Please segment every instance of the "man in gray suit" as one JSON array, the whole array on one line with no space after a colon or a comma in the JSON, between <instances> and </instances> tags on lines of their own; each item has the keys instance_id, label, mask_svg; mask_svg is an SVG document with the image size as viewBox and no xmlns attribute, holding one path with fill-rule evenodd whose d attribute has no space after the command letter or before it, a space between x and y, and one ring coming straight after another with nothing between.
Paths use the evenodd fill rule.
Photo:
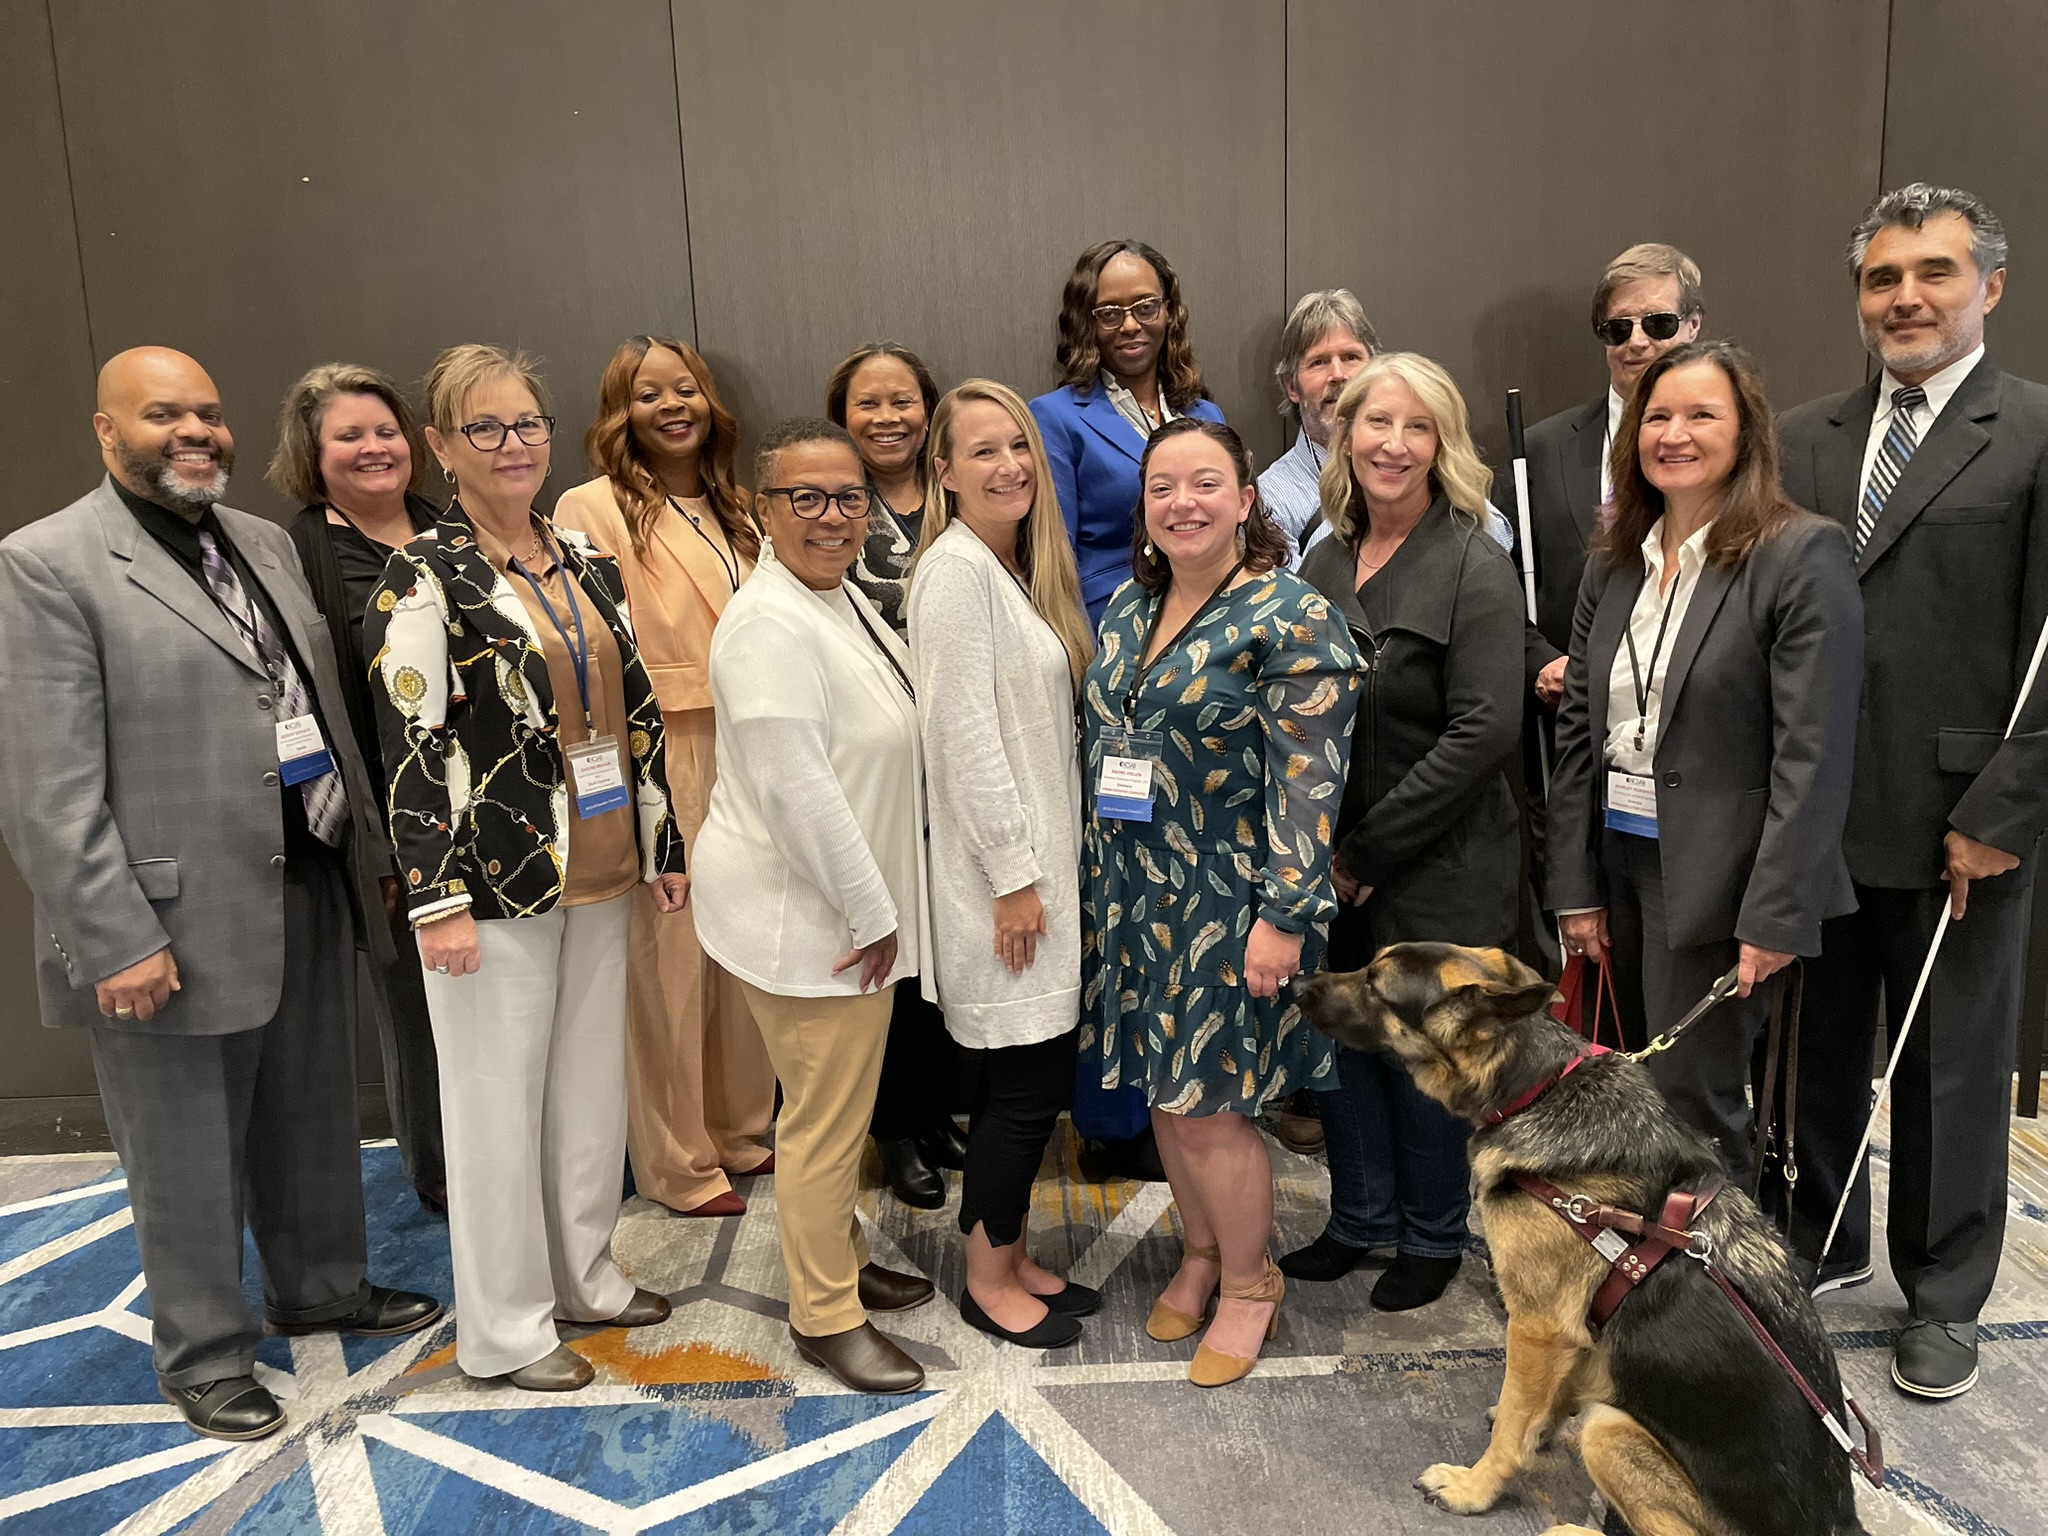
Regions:
<instances>
[{"instance_id":1,"label":"man in gray suit","mask_svg":"<svg viewBox=\"0 0 2048 1536\"><path fill-rule=\"evenodd\" d=\"M1944 902L1954 916L1894 1083L1887 1238L1892 1269L1911 1313L1895 1347L1892 1377L1901 1390L1932 1399L1958 1395L1977 1381L1977 1316L1996 1279L2006 1215L2009 1118L2027 898L2036 842L2048 822L2048 686L2037 686L2009 740L2004 733L2048 605L2048 387L2003 373L1984 351L1985 318L2002 297L2007 240L1996 216L1970 193L1916 183L1877 199L1849 245L1863 341L1883 371L1860 388L1798 406L1782 420L1783 480L1790 497L1850 531L1866 608L1867 660L1844 848L1860 909L1824 925L1822 957L1807 966L1793 1241L1813 1260L1853 1162L1867 1112L1880 993L1894 1029L1901 1023ZM1869 1183L1863 1179L1818 1289L1869 1278Z\"/></svg>"},{"instance_id":2,"label":"man in gray suit","mask_svg":"<svg viewBox=\"0 0 2048 1536\"><path fill-rule=\"evenodd\" d=\"M354 1097L354 931L344 852L348 836L374 836L372 794L349 729L325 633L284 530L221 506L234 449L212 381L190 357L147 347L117 355L101 372L94 424L109 476L86 497L0 541L0 653L9 659L0 699L0 830L35 897L39 984L45 1025L87 1028L104 1110L125 1170L152 1308L154 1362L166 1396L200 1434L245 1441L275 1432L285 1415L252 1373L263 1328L240 1292L244 1215L261 1256L268 1326L279 1332L403 1333L430 1324L442 1310L432 1297L369 1285Z\"/></svg>"}]
</instances>

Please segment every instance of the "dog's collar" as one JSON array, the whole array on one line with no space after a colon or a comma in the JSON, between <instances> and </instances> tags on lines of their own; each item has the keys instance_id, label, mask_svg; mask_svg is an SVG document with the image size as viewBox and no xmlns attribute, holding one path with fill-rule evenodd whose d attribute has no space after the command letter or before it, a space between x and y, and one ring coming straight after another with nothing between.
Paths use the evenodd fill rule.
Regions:
<instances>
[{"instance_id":1,"label":"dog's collar","mask_svg":"<svg viewBox=\"0 0 2048 1536\"><path fill-rule=\"evenodd\" d=\"M1487 1113L1485 1123L1489 1126L1496 1126L1528 1109L1584 1062L1595 1057L1611 1053L1609 1049L1596 1043L1588 1043L1574 1057L1555 1073L1541 1079L1505 1106Z\"/></svg>"}]
</instances>

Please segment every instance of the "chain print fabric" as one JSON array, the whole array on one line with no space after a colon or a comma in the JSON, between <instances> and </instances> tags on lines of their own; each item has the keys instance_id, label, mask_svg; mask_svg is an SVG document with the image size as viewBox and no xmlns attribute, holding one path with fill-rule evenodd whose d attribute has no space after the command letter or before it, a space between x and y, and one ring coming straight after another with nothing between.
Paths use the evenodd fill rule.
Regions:
<instances>
[{"instance_id":1,"label":"chain print fabric","mask_svg":"<svg viewBox=\"0 0 2048 1536\"><path fill-rule=\"evenodd\" d=\"M1121 725L1155 598L1131 581L1111 598L1083 690L1090 812L1084 834L1082 1051L1098 1053L1104 1086L1139 1085L1156 1108L1195 1116L1227 1109L1248 1114L1300 1087L1335 1087L1334 1048L1288 997L1254 999L1243 982L1246 946L1255 919L1304 937L1301 974L1321 968L1335 903L1330 877L1333 837L1359 698L1357 660L1344 624L1313 588L1285 570L1260 575L1214 598L1160 656L1134 698L1129 723L1164 737L1151 823L1095 817L1093 801L1105 727Z\"/></svg>"}]
</instances>

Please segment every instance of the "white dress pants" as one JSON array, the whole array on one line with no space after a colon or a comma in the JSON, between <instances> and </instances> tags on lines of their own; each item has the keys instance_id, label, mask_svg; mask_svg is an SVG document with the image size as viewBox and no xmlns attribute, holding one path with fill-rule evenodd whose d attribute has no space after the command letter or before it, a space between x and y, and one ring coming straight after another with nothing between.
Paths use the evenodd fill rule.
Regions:
<instances>
[{"instance_id":1,"label":"white dress pants","mask_svg":"<svg viewBox=\"0 0 2048 1536\"><path fill-rule=\"evenodd\" d=\"M472 1377L495 1377L539 1361L560 1343L554 1320L599 1321L624 1310L635 1290L611 1259L610 1242L619 1212L625 1141L625 1051L626 967L632 895L555 911L538 917L478 922L480 970L467 976L424 975L440 1070L457 1327L457 1363Z\"/></svg>"}]
</instances>

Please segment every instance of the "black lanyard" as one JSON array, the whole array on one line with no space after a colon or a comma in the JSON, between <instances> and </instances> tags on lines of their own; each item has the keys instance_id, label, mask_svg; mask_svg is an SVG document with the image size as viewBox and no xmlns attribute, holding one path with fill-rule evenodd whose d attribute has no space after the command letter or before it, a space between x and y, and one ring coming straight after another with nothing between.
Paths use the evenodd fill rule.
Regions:
<instances>
[{"instance_id":1,"label":"black lanyard","mask_svg":"<svg viewBox=\"0 0 2048 1536\"><path fill-rule=\"evenodd\" d=\"M586 726L586 739L595 740L596 734L588 678L590 649L575 592L575 580L558 550L554 564L561 573L574 631L573 639L540 582L513 557L507 563L526 580L558 633L573 663ZM552 548L552 541L542 534L540 540L544 553Z\"/></svg>"},{"instance_id":2,"label":"black lanyard","mask_svg":"<svg viewBox=\"0 0 2048 1536\"><path fill-rule=\"evenodd\" d=\"M1152 669L1174 649L1183 634L1201 618L1243 570L1244 561L1241 557L1230 569L1207 598L1191 612L1190 616L1149 661L1144 659L1151 646L1152 636L1164 607L1165 594L1155 598L1140 639L1139 657L1140 665L1124 698L1123 713L1127 723L1134 719L1135 701Z\"/></svg>"},{"instance_id":3,"label":"black lanyard","mask_svg":"<svg viewBox=\"0 0 2048 1536\"><path fill-rule=\"evenodd\" d=\"M1637 649L1633 637L1633 613L1624 628L1631 668L1634 692L1638 713L1634 750L1643 751L1646 737L1646 717L1650 691L1655 679L1655 670L1664 641L1667 628L1683 576L1682 569L1674 571L1651 652L1647 679L1639 665Z\"/></svg>"},{"instance_id":4,"label":"black lanyard","mask_svg":"<svg viewBox=\"0 0 2048 1536\"><path fill-rule=\"evenodd\" d=\"M906 694L915 702L915 690L911 679L887 644L877 635L858 602L843 586L842 591L860 624L897 677Z\"/></svg>"},{"instance_id":5,"label":"black lanyard","mask_svg":"<svg viewBox=\"0 0 2048 1536\"><path fill-rule=\"evenodd\" d=\"M741 580L737 551L730 560L726 553L710 535L696 515L681 505L674 496L666 498L671 507L685 518L712 551L727 575L733 591L737 593Z\"/></svg>"}]
</instances>

